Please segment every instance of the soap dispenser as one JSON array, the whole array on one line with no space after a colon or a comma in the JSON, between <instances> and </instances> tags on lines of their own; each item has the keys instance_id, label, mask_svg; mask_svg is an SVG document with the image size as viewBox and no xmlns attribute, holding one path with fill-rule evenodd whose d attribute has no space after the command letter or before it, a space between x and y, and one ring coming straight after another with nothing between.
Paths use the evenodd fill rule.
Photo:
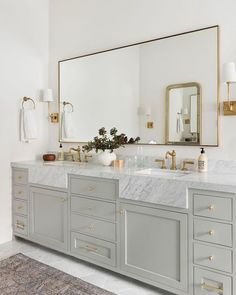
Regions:
<instances>
[{"instance_id":1,"label":"soap dispenser","mask_svg":"<svg viewBox=\"0 0 236 295\"><path fill-rule=\"evenodd\" d=\"M207 172L208 168L208 159L205 153L205 152L204 148L201 148L201 153L198 159L198 171L201 172Z\"/></svg>"},{"instance_id":2,"label":"soap dispenser","mask_svg":"<svg viewBox=\"0 0 236 295\"><path fill-rule=\"evenodd\" d=\"M64 153L62 144L60 144L58 153L57 154L57 160L59 161L63 161L64 159Z\"/></svg>"}]
</instances>

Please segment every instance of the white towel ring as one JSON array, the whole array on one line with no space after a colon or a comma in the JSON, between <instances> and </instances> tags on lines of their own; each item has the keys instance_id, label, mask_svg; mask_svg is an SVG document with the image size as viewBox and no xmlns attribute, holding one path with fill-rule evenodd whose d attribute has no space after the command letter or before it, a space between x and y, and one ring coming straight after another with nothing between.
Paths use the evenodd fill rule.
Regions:
<instances>
[{"instance_id":1,"label":"white towel ring","mask_svg":"<svg viewBox=\"0 0 236 295\"><path fill-rule=\"evenodd\" d=\"M23 97L22 106L23 109L24 107L24 103L28 101L31 101L33 104L33 109L35 109L35 104L34 100L28 97Z\"/></svg>"},{"instance_id":2,"label":"white towel ring","mask_svg":"<svg viewBox=\"0 0 236 295\"><path fill-rule=\"evenodd\" d=\"M64 101L63 104L63 111L65 111L66 104L67 106L68 104L71 108L71 112L70 110L71 114L74 110L74 107L72 103Z\"/></svg>"}]
</instances>

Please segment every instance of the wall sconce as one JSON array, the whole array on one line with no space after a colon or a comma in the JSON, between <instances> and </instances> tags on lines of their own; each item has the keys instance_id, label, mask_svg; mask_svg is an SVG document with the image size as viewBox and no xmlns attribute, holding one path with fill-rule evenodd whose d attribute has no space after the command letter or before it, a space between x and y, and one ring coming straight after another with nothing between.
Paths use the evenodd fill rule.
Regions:
<instances>
[{"instance_id":1,"label":"wall sconce","mask_svg":"<svg viewBox=\"0 0 236 295\"><path fill-rule=\"evenodd\" d=\"M146 109L147 123L146 127L149 129L150 129L154 128L154 124L152 120L151 122L150 116L151 118L151 107L149 107Z\"/></svg>"},{"instance_id":2,"label":"wall sconce","mask_svg":"<svg viewBox=\"0 0 236 295\"><path fill-rule=\"evenodd\" d=\"M223 83L226 83L227 85L227 101L224 101L223 104L223 111L224 115L236 115L236 101L234 101L230 100L230 92L231 84L236 83L236 71L234 62L230 62L225 64L224 63L223 70L223 76L222 74L223 79Z\"/></svg>"},{"instance_id":3,"label":"wall sconce","mask_svg":"<svg viewBox=\"0 0 236 295\"><path fill-rule=\"evenodd\" d=\"M47 102L48 104L48 115L51 121L51 123L58 123L59 121L59 113L51 113L50 110L50 102L53 102L54 101L52 89L46 89L45 91L44 89L43 96L43 102Z\"/></svg>"}]
</instances>

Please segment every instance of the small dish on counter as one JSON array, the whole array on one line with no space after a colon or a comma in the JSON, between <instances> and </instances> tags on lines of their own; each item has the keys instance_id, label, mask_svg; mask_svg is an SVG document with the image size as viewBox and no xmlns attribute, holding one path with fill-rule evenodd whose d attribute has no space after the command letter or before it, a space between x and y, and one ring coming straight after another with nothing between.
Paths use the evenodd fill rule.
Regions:
<instances>
[{"instance_id":1,"label":"small dish on counter","mask_svg":"<svg viewBox=\"0 0 236 295\"><path fill-rule=\"evenodd\" d=\"M56 159L56 155L54 154L44 154L43 156L43 160L47 162L55 161Z\"/></svg>"}]
</instances>

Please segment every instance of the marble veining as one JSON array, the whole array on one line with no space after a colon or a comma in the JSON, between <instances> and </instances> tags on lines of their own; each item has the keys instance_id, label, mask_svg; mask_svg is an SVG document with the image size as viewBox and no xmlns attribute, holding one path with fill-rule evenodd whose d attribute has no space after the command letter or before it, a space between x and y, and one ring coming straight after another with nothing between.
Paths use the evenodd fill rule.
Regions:
<instances>
[{"instance_id":1,"label":"marble veining","mask_svg":"<svg viewBox=\"0 0 236 295\"><path fill-rule=\"evenodd\" d=\"M100 165L84 164L62 163L46 164L41 161L29 161L27 162L16 162L12 163L12 167L19 168L26 168L29 172L29 182L33 184L38 184L67 189L68 187L68 175L70 174L103 178L114 179L119 180L119 197L122 198L171 206L182 208L188 208L187 193L188 188L191 188L221 191L232 193L236 193L236 162L219 161L214 164L215 169L212 168L210 172L206 173L199 173L195 172L179 177L164 175L146 175L138 174L136 169L116 169L112 167L104 167Z\"/></svg>"}]
</instances>

